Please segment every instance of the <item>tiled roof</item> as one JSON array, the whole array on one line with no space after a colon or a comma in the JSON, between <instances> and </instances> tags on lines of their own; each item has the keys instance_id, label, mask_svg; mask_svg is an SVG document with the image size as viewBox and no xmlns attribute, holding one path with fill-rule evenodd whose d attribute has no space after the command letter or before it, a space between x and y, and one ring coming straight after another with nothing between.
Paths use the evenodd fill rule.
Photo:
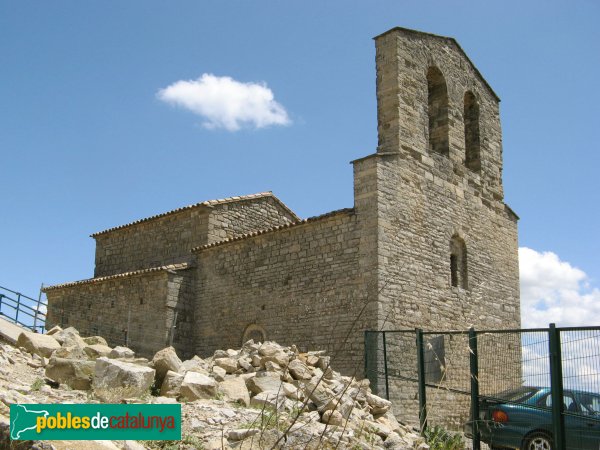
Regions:
<instances>
[{"instance_id":1,"label":"tiled roof","mask_svg":"<svg viewBox=\"0 0 600 450\"><path fill-rule=\"evenodd\" d=\"M178 264L173 264L127 272L108 276L94 278L72 282L49 286L43 288L43 292L58 289L87 284L93 284L115 279L128 277L148 273L164 271L176 271L186 269L189 267L189 263L176 263Z\"/></svg>"},{"instance_id":2,"label":"tiled roof","mask_svg":"<svg viewBox=\"0 0 600 450\"><path fill-rule=\"evenodd\" d=\"M271 192L271 191L247 195L230 197L226 198L206 201L182 207L166 212L138 220L122 225L110 228L90 235L90 237L93 237L129 227L139 224L194 208L205 207L212 207L224 204L270 197L272 198L278 203L296 220L300 220L300 218L288 207Z\"/></svg>"},{"instance_id":3,"label":"tiled roof","mask_svg":"<svg viewBox=\"0 0 600 450\"><path fill-rule=\"evenodd\" d=\"M193 248L191 252L195 252L210 248L216 247L221 245L246 239L256 236L274 232L286 229L313 222L338 215L355 213L353 208L343 208L345 209L336 210L328 213L283 225L276 226L248 233L235 237L226 239L216 242Z\"/></svg>"}]
</instances>

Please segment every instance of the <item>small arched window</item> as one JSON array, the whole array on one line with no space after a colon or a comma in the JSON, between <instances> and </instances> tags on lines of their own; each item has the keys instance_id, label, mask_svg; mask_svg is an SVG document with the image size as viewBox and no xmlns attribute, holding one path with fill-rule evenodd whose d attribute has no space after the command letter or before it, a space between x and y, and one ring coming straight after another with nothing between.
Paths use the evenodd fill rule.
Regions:
<instances>
[{"instance_id":1,"label":"small arched window","mask_svg":"<svg viewBox=\"0 0 600 450\"><path fill-rule=\"evenodd\" d=\"M473 92L467 91L464 97L464 112L463 116L465 136L465 163L466 167L473 171L480 171L481 167L480 150L479 114L479 106Z\"/></svg>"},{"instance_id":2,"label":"small arched window","mask_svg":"<svg viewBox=\"0 0 600 450\"><path fill-rule=\"evenodd\" d=\"M255 343L260 342L266 342L266 332L263 327L256 324L251 324L246 327L242 339L242 345L248 341L252 339Z\"/></svg>"},{"instance_id":3,"label":"small arched window","mask_svg":"<svg viewBox=\"0 0 600 450\"><path fill-rule=\"evenodd\" d=\"M450 262L451 282L451 286L455 287L459 287L463 289L468 289L467 256L467 251L465 241L457 235L454 235L451 240L450 245Z\"/></svg>"},{"instance_id":4,"label":"small arched window","mask_svg":"<svg viewBox=\"0 0 600 450\"><path fill-rule=\"evenodd\" d=\"M435 67L429 67L427 74L428 97L429 135L429 151L436 152L448 156L449 154L449 142L448 133L449 129L448 114L448 99L447 86L444 78L440 70Z\"/></svg>"}]
</instances>

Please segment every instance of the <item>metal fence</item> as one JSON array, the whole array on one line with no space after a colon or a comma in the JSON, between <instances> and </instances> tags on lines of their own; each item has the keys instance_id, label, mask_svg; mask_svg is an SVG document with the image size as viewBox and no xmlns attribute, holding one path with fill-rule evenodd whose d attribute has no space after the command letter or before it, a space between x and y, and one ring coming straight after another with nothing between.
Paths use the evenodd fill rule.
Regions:
<instances>
[{"instance_id":1,"label":"metal fence","mask_svg":"<svg viewBox=\"0 0 600 450\"><path fill-rule=\"evenodd\" d=\"M43 301L40 290L40 296L36 299L27 296L21 293L0 286L0 315L10 321L17 324L30 329L35 332L44 332L46 319L47 303Z\"/></svg>"},{"instance_id":2,"label":"metal fence","mask_svg":"<svg viewBox=\"0 0 600 450\"><path fill-rule=\"evenodd\" d=\"M549 328L508 330L430 331L418 330L366 331L365 336L365 373L376 393L393 401L395 414L403 421L420 427L423 433L428 426L438 425L458 431L464 430L473 441L473 449L480 449L482 441L493 448L600 449L600 327L557 328L552 323Z\"/></svg>"}]
</instances>

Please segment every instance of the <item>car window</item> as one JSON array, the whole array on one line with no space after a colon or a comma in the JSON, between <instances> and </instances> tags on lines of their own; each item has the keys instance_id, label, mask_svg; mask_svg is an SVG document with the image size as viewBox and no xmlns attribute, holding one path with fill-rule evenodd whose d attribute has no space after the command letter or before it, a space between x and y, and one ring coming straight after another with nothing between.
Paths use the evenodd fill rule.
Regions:
<instances>
[{"instance_id":1,"label":"car window","mask_svg":"<svg viewBox=\"0 0 600 450\"><path fill-rule=\"evenodd\" d=\"M580 393L579 396L580 403L582 407L584 412L590 413L592 414L596 414L600 413L600 395L597 395L589 393Z\"/></svg>"},{"instance_id":2,"label":"car window","mask_svg":"<svg viewBox=\"0 0 600 450\"><path fill-rule=\"evenodd\" d=\"M570 394L563 394L563 406L565 411L577 410L576 404L572 395ZM552 397L550 393L542 397L538 402L538 406L545 406L550 408L552 405Z\"/></svg>"}]
</instances>

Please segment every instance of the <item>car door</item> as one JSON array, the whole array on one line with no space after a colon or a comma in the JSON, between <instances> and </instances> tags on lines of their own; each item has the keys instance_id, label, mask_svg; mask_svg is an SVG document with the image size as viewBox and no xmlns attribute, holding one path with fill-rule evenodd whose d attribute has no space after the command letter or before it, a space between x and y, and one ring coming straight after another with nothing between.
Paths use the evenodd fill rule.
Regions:
<instances>
[{"instance_id":1,"label":"car door","mask_svg":"<svg viewBox=\"0 0 600 450\"><path fill-rule=\"evenodd\" d=\"M577 413L579 407L575 400L573 393L569 391L564 391L563 396L563 405L565 432L565 442L567 450L582 450L588 447L582 447L581 435L582 423L581 417ZM539 400L538 405L550 408L552 407L552 398L550 393L548 393ZM594 450L599 450L597 445Z\"/></svg>"},{"instance_id":2,"label":"car door","mask_svg":"<svg viewBox=\"0 0 600 450\"><path fill-rule=\"evenodd\" d=\"M581 446L583 450L600 450L600 395L586 392L575 392L575 396L580 409L578 423L577 421L578 432L580 436Z\"/></svg>"}]
</instances>

